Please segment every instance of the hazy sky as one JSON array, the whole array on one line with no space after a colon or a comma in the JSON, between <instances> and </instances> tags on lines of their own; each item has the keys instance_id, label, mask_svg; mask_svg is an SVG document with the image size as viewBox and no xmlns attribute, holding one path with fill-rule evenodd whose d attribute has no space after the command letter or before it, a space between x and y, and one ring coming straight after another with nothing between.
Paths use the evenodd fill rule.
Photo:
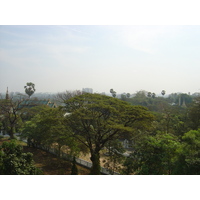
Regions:
<instances>
[{"instance_id":1,"label":"hazy sky","mask_svg":"<svg viewBox=\"0 0 200 200\"><path fill-rule=\"evenodd\" d=\"M200 26L109 26L96 26L92 25L88 26L61 26L57 25L53 26L8 26L0 25L0 93L5 91L8 86L10 91L15 91L24 92L24 87L27 82L34 82L36 87L36 92L61 92L67 90L81 90L86 87L93 88L93 92L104 92L108 93L112 87L117 93L127 92L132 93L142 90L158 93L165 89L167 94L175 92L200 92Z\"/></svg>"}]
</instances>

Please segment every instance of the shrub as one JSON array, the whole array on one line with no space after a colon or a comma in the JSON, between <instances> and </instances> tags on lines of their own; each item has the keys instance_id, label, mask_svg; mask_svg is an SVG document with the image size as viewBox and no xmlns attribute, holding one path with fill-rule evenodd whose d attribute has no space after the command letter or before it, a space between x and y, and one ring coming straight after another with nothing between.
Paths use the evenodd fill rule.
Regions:
<instances>
[{"instance_id":1,"label":"shrub","mask_svg":"<svg viewBox=\"0 0 200 200\"><path fill-rule=\"evenodd\" d=\"M0 146L0 174L3 175L37 175L42 174L42 171L38 169L34 166L33 157L32 153L28 152L29 153L24 153L22 152L23 148L21 145L17 144L15 140L11 140L10 142L3 142L2 146Z\"/></svg>"}]
</instances>

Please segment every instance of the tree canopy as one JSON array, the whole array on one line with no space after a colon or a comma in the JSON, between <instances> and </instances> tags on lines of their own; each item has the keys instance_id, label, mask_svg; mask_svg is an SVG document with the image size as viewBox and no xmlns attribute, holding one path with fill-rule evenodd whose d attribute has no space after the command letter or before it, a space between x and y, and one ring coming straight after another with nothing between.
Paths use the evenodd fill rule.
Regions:
<instances>
[{"instance_id":1,"label":"tree canopy","mask_svg":"<svg viewBox=\"0 0 200 200\"><path fill-rule=\"evenodd\" d=\"M64 146L65 145L69 147L69 152L67 152L74 155L76 154L80 151L81 145L79 145L80 141L79 143L75 142L74 138L70 135L68 127L64 124L64 115L63 111L58 108L41 107L41 110L30 120L25 122L21 137L24 138L28 138L29 144L36 145L43 145L49 148L52 144L57 145L58 149L58 155L60 155L60 151L63 145Z\"/></svg>"},{"instance_id":2,"label":"tree canopy","mask_svg":"<svg viewBox=\"0 0 200 200\"><path fill-rule=\"evenodd\" d=\"M122 101L121 100L103 95L95 94L85 94L72 98L65 102L66 106L65 107L66 111L70 114L66 117L66 121L67 125L71 128L74 138L83 143L90 151L91 155L91 159L93 166L91 172L93 174L100 174L99 151L110 141L117 138L122 138L126 135L133 134L135 129L143 129L147 128L153 119L153 115L149 113L147 109L141 106L132 106L126 102Z\"/></svg>"},{"instance_id":3,"label":"tree canopy","mask_svg":"<svg viewBox=\"0 0 200 200\"><path fill-rule=\"evenodd\" d=\"M7 133L13 138L15 132L20 133L21 128L23 128L23 132L22 136L27 138L29 145L41 144L47 149L52 147L56 148L57 155L60 155L61 150L65 149L65 152L74 156L79 156L80 152L84 154L89 152L93 166L91 170L91 174L100 174L100 154L106 156L102 163L113 175L116 170L118 173L124 161L123 173L128 174L199 174L199 155L200 101L199 97L185 94L172 94L165 98L159 96L152 98L152 92L140 91L130 97L128 93L123 93L120 99L98 94L90 94L77 91L72 92L66 91L67 92L57 95L61 106L57 108L52 108L45 106L38 106L30 109L20 106L20 100L14 97L0 100L0 129ZM130 150L133 152L126 160L127 152L124 155L124 141L128 141ZM110 92L115 92L112 88Z\"/></svg>"}]
</instances>

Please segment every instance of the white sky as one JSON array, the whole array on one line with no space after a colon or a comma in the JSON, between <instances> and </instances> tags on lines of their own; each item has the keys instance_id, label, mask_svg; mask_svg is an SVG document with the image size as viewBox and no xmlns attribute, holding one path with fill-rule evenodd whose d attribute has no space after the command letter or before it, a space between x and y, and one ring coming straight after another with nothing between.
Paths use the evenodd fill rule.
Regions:
<instances>
[{"instance_id":1,"label":"white sky","mask_svg":"<svg viewBox=\"0 0 200 200\"><path fill-rule=\"evenodd\" d=\"M0 93L6 91L6 87L9 87L9 91L14 91L24 92L24 87L27 82L33 82L36 86L36 92L61 92L67 90L72 90L81 89L86 87L93 88L93 92L104 92L108 93L112 87L117 93L127 92L134 93L137 91L144 90L154 92L158 94L164 89L167 94L175 92L200 92L200 61L199 57L200 53L200 25L166 25L96 25L57 25L35 26L31 25L27 26L0 26Z\"/></svg>"}]
</instances>

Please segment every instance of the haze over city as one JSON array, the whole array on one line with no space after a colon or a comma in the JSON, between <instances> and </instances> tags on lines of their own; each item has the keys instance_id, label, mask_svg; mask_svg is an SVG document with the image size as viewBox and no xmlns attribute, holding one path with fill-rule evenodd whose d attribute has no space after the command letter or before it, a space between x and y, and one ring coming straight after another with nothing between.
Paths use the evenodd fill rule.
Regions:
<instances>
[{"instance_id":1,"label":"haze over city","mask_svg":"<svg viewBox=\"0 0 200 200\"><path fill-rule=\"evenodd\" d=\"M176 92L191 93L200 92L200 78L199 80L200 68L199 52L200 46L200 26L101 26L87 25L77 26L70 25L62 26L58 25L46 26L14 26L10 25L8 26L0 25L0 93L5 92L7 87L14 92L24 92L24 87L27 82L33 82L36 88L36 92L62 92L66 90L82 90L82 88L92 88L94 92L104 92L108 93L112 87L117 93L129 92L134 93L140 90L144 90L154 92L158 94L164 89L167 94Z\"/></svg>"}]
</instances>

